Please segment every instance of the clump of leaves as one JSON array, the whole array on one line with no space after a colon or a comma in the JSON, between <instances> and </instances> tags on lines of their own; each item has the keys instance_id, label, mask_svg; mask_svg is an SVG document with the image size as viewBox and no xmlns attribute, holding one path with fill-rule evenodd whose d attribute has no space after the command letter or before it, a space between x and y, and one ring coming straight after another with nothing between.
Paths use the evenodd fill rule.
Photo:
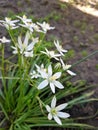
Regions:
<instances>
[{"instance_id":1,"label":"clump of leaves","mask_svg":"<svg viewBox=\"0 0 98 130\"><path fill-rule=\"evenodd\" d=\"M2 87L0 89L0 110L4 115L0 125L1 127L7 120L8 124L7 130L30 130L34 127L55 126L66 128L72 128L76 127L81 128L81 127L85 128L92 128L94 127L89 125L76 123L75 119L71 117L70 113L69 113L73 105L90 101L93 100L89 98L92 93L88 93L72 99L70 101L67 97L73 95L82 91L86 89L86 87L81 87L81 85L77 85L69 84L68 80L77 74L71 71L72 67L81 62L87 58L91 56L91 55L85 58L73 65L65 64L64 58L68 51L64 49L58 40L53 41L52 45L53 44L56 49L52 50L51 46L48 46L49 42L46 41L45 36L49 30L55 29L55 27L52 27L47 23L45 21L41 23L37 22L36 23L32 22L32 19L28 18L24 14L22 17L18 16L16 21L6 17L5 20L0 20L1 26L4 26L7 30L9 35L9 39L4 36L0 39L1 43L0 44L1 48L0 65L0 78L2 83ZM12 56L7 59L5 57L5 46L6 42L11 48L12 52ZM55 104L63 98L68 99L64 103L59 105ZM73 52L69 52L69 56L73 56ZM95 51L92 55L96 53ZM15 61L12 59L16 59Z\"/></svg>"}]
</instances>

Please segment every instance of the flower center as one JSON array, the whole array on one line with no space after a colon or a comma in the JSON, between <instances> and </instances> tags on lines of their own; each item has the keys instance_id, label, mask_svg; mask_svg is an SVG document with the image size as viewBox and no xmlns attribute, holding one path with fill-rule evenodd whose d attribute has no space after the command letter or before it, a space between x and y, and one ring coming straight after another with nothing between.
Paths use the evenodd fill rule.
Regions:
<instances>
[{"instance_id":1,"label":"flower center","mask_svg":"<svg viewBox=\"0 0 98 130\"><path fill-rule=\"evenodd\" d=\"M52 108L51 111L52 116L53 115L57 115L57 112L55 108Z\"/></svg>"},{"instance_id":2,"label":"flower center","mask_svg":"<svg viewBox=\"0 0 98 130\"><path fill-rule=\"evenodd\" d=\"M49 79L50 82L56 80L56 76L51 76Z\"/></svg>"}]
</instances>

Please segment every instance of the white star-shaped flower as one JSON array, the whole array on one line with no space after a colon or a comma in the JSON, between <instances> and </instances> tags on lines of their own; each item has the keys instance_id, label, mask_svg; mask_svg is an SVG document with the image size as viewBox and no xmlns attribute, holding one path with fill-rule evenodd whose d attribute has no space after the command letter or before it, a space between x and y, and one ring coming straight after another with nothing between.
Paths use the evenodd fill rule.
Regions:
<instances>
[{"instance_id":1,"label":"white star-shaped flower","mask_svg":"<svg viewBox=\"0 0 98 130\"><path fill-rule=\"evenodd\" d=\"M50 51L45 48L46 52L44 51L40 51L44 54L45 54L50 58L54 58L55 60L59 60L58 56L59 57L62 55L58 54L54 54L56 53L54 51Z\"/></svg>"},{"instance_id":2,"label":"white star-shaped flower","mask_svg":"<svg viewBox=\"0 0 98 130\"><path fill-rule=\"evenodd\" d=\"M72 76L75 76L77 74L73 72L68 69L72 66L71 65L67 65L66 63L66 66L61 58L60 60L61 64L63 69L64 70L69 74Z\"/></svg>"},{"instance_id":3,"label":"white star-shaped flower","mask_svg":"<svg viewBox=\"0 0 98 130\"><path fill-rule=\"evenodd\" d=\"M42 72L46 73L46 69L45 69L43 64L40 65L42 66L38 66L36 63L35 67L36 65L37 71L40 75L42 74ZM41 76L41 77L42 77L43 76Z\"/></svg>"},{"instance_id":4,"label":"white star-shaped flower","mask_svg":"<svg viewBox=\"0 0 98 130\"><path fill-rule=\"evenodd\" d=\"M0 38L1 43L8 43L12 40L7 39L4 35L2 38Z\"/></svg>"},{"instance_id":5,"label":"white star-shaped flower","mask_svg":"<svg viewBox=\"0 0 98 130\"><path fill-rule=\"evenodd\" d=\"M17 16L15 17L20 18L18 19L22 20L23 23L30 22L32 22L32 20L27 18L27 16L25 15L21 16L23 17Z\"/></svg>"},{"instance_id":6,"label":"white star-shaped flower","mask_svg":"<svg viewBox=\"0 0 98 130\"><path fill-rule=\"evenodd\" d=\"M42 77L44 80L38 85L38 89L42 89L46 87L48 85L49 85L53 93L55 93L55 87L60 88L58 89L62 89L65 87L58 81L56 80L61 77L61 72L58 72L52 75L53 71L52 73L52 66L50 65L49 64L47 73L43 71L41 72L40 72Z\"/></svg>"},{"instance_id":7,"label":"white star-shaped flower","mask_svg":"<svg viewBox=\"0 0 98 130\"><path fill-rule=\"evenodd\" d=\"M3 23L0 25L4 26L9 30L10 29L14 29L18 28L18 25L17 27L15 23L19 22L19 20L11 20L11 18L5 17L5 22L4 20L0 20L0 23Z\"/></svg>"},{"instance_id":8,"label":"white star-shaped flower","mask_svg":"<svg viewBox=\"0 0 98 130\"><path fill-rule=\"evenodd\" d=\"M18 42L16 46L14 47L13 45L12 48L14 49L13 54L17 54L19 52L21 52L19 53L25 55L25 57L33 57L33 51L34 45L38 42L38 38L33 38L31 43L29 43L30 37L29 31L28 33L27 31L25 38L23 43L22 40L20 39L22 39L20 35L18 38Z\"/></svg>"},{"instance_id":9,"label":"white star-shaped flower","mask_svg":"<svg viewBox=\"0 0 98 130\"><path fill-rule=\"evenodd\" d=\"M65 107L69 104L65 103L58 106L56 106L56 97L54 96L51 102L51 107L48 105L46 105L46 108L49 113L48 115L48 119L51 120L52 120L52 118L58 123L56 124L62 125L62 123L60 119L61 118L65 119L71 116L69 114L65 112L61 112L61 110L65 109Z\"/></svg>"},{"instance_id":10,"label":"white star-shaped flower","mask_svg":"<svg viewBox=\"0 0 98 130\"><path fill-rule=\"evenodd\" d=\"M56 41L54 41L54 43L57 49L62 56L64 56L64 54L62 54L69 51L63 49L61 45L60 45L58 40Z\"/></svg>"},{"instance_id":11,"label":"white star-shaped flower","mask_svg":"<svg viewBox=\"0 0 98 130\"><path fill-rule=\"evenodd\" d=\"M24 24L18 24L21 26L28 29L30 32L33 32L34 30L38 32L43 32L39 29L41 28L36 24L31 21L29 20L31 19L26 19L28 20L24 21Z\"/></svg>"},{"instance_id":12,"label":"white star-shaped flower","mask_svg":"<svg viewBox=\"0 0 98 130\"><path fill-rule=\"evenodd\" d=\"M23 24L18 24L21 26L28 29L31 33L32 32L34 31L32 24L32 22L26 22Z\"/></svg>"},{"instance_id":13,"label":"white star-shaped flower","mask_svg":"<svg viewBox=\"0 0 98 130\"><path fill-rule=\"evenodd\" d=\"M50 25L49 24L45 22L41 23L37 22L37 23L42 29L44 34L45 33L49 30L54 29L56 28L54 27L50 27Z\"/></svg>"},{"instance_id":14,"label":"white star-shaped flower","mask_svg":"<svg viewBox=\"0 0 98 130\"><path fill-rule=\"evenodd\" d=\"M31 77L31 79L37 78L41 76L34 70L32 70L34 71L30 73Z\"/></svg>"}]
</instances>

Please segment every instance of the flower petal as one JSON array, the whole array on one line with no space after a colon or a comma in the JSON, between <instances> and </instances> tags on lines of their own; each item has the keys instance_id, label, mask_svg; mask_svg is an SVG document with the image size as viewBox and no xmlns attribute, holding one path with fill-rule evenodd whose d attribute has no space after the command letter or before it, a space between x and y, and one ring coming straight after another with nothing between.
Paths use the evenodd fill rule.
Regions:
<instances>
[{"instance_id":1,"label":"flower petal","mask_svg":"<svg viewBox=\"0 0 98 130\"><path fill-rule=\"evenodd\" d=\"M48 119L51 120L52 118L52 114L50 112L48 115Z\"/></svg>"},{"instance_id":2,"label":"flower petal","mask_svg":"<svg viewBox=\"0 0 98 130\"><path fill-rule=\"evenodd\" d=\"M21 37L19 35L18 40L19 48L22 48L22 44Z\"/></svg>"},{"instance_id":3,"label":"flower petal","mask_svg":"<svg viewBox=\"0 0 98 130\"><path fill-rule=\"evenodd\" d=\"M51 102L51 108L54 108L56 105L56 97L54 96Z\"/></svg>"},{"instance_id":4,"label":"flower petal","mask_svg":"<svg viewBox=\"0 0 98 130\"><path fill-rule=\"evenodd\" d=\"M65 87L58 81L54 81L55 86L60 89L63 89Z\"/></svg>"},{"instance_id":5,"label":"flower petal","mask_svg":"<svg viewBox=\"0 0 98 130\"><path fill-rule=\"evenodd\" d=\"M70 114L63 112L59 112L58 111L57 116L61 118L66 118L70 117Z\"/></svg>"},{"instance_id":6,"label":"flower petal","mask_svg":"<svg viewBox=\"0 0 98 130\"><path fill-rule=\"evenodd\" d=\"M55 93L55 87L53 83L50 83L50 87L53 93Z\"/></svg>"},{"instance_id":7,"label":"flower petal","mask_svg":"<svg viewBox=\"0 0 98 130\"><path fill-rule=\"evenodd\" d=\"M69 103L66 103L62 104L56 107L56 110L59 111L65 108L68 104Z\"/></svg>"},{"instance_id":8,"label":"flower petal","mask_svg":"<svg viewBox=\"0 0 98 130\"><path fill-rule=\"evenodd\" d=\"M28 51L32 50L34 46L34 44L32 43L28 45L26 49Z\"/></svg>"},{"instance_id":9,"label":"flower petal","mask_svg":"<svg viewBox=\"0 0 98 130\"><path fill-rule=\"evenodd\" d=\"M60 78L61 74L61 72L58 72L53 75L55 78L56 79Z\"/></svg>"},{"instance_id":10,"label":"flower petal","mask_svg":"<svg viewBox=\"0 0 98 130\"><path fill-rule=\"evenodd\" d=\"M50 64L48 67L48 73L50 77L52 74L52 66Z\"/></svg>"},{"instance_id":11,"label":"flower petal","mask_svg":"<svg viewBox=\"0 0 98 130\"><path fill-rule=\"evenodd\" d=\"M56 116L53 116L54 120L60 125L62 125L62 123L60 119Z\"/></svg>"},{"instance_id":12,"label":"flower petal","mask_svg":"<svg viewBox=\"0 0 98 130\"><path fill-rule=\"evenodd\" d=\"M29 45L28 44L28 40L30 37L29 31L28 33L27 31L24 41L25 46Z\"/></svg>"},{"instance_id":13,"label":"flower petal","mask_svg":"<svg viewBox=\"0 0 98 130\"><path fill-rule=\"evenodd\" d=\"M71 76L75 76L77 74L69 70L67 70L67 74L68 72Z\"/></svg>"},{"instance_id":14,"label":"flower petal","mask_svg":"<svg viewBox=\"0 0 98 130\"><path fill-rule=\"evenodd\" d=\"M42 81L38 86L38 89L42 89L48 85L48 81L46 80Z\"/></svg>"},{"instance_id":15,"label":"flower petal","mask_svg":"<svg viewBox=\"0 0 98 130\"><path fill-rule=\"evenodd\" d=\"M30 52L26 51L24 53L25 57L33 57L33 51Z\"/></svg>"},{"instance_id":16,"label":"flower petal","mask_svg":"<svg viewBox=\"0 0 98 130\"><path fill-rule=\"evenodd\" d=\"M48 74L42 70L40 68L38 72L41 74L41 77L46 79L48 76Z\"/></svg>"},{"instance_id":17,"label":"flower petal","mask_svg":"<svg viewBox=\"0 0 98 130\"><path fill-rule=\"evenodd\" d=\"M50 106L48 105L46 105L46 108L49 113L51 110Z\"/></svg>"}]
</instances>

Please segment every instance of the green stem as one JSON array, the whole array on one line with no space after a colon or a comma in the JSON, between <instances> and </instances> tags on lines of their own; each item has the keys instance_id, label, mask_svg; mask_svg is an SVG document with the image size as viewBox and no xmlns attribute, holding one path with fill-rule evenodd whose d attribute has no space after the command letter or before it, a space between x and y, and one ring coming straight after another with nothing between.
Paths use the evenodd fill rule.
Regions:
<instances>
[{"instance_id":1,"label":"green stem","mask_svg":"<svg viewBox=\"0 0 98 130\"><path fill-rule=\"evenodd\" d=\"M73 68L75 66L86 60L97 53L98 53L98 49L97 51L95 51L89 55L83 58L72 65Z\"/></svg>"},{"instance_id":2,"label":"green stem","mask_svg":"<svg viewBox=\"0 0 98 130\"><path fill-rule=\"evenodd\" d=\"M9 31L8 31L12 41L14 44L15 46L16 43L14 39L14 37L10 29Z\"/></svg>"},{"instance_id":3,"label":"green stem","mask_svg":"<svg viewBox=\"0 0 98 130\"><path fill-rule=\"evenodd\" d=\"M4 78L4 67L5 69L4 64L4 45L2 45L2 76L1 74L2 79L1 77L4 88L4 92L6 93L7 92L6 87L6 80Z\"/></svg>"}]
</instances>

